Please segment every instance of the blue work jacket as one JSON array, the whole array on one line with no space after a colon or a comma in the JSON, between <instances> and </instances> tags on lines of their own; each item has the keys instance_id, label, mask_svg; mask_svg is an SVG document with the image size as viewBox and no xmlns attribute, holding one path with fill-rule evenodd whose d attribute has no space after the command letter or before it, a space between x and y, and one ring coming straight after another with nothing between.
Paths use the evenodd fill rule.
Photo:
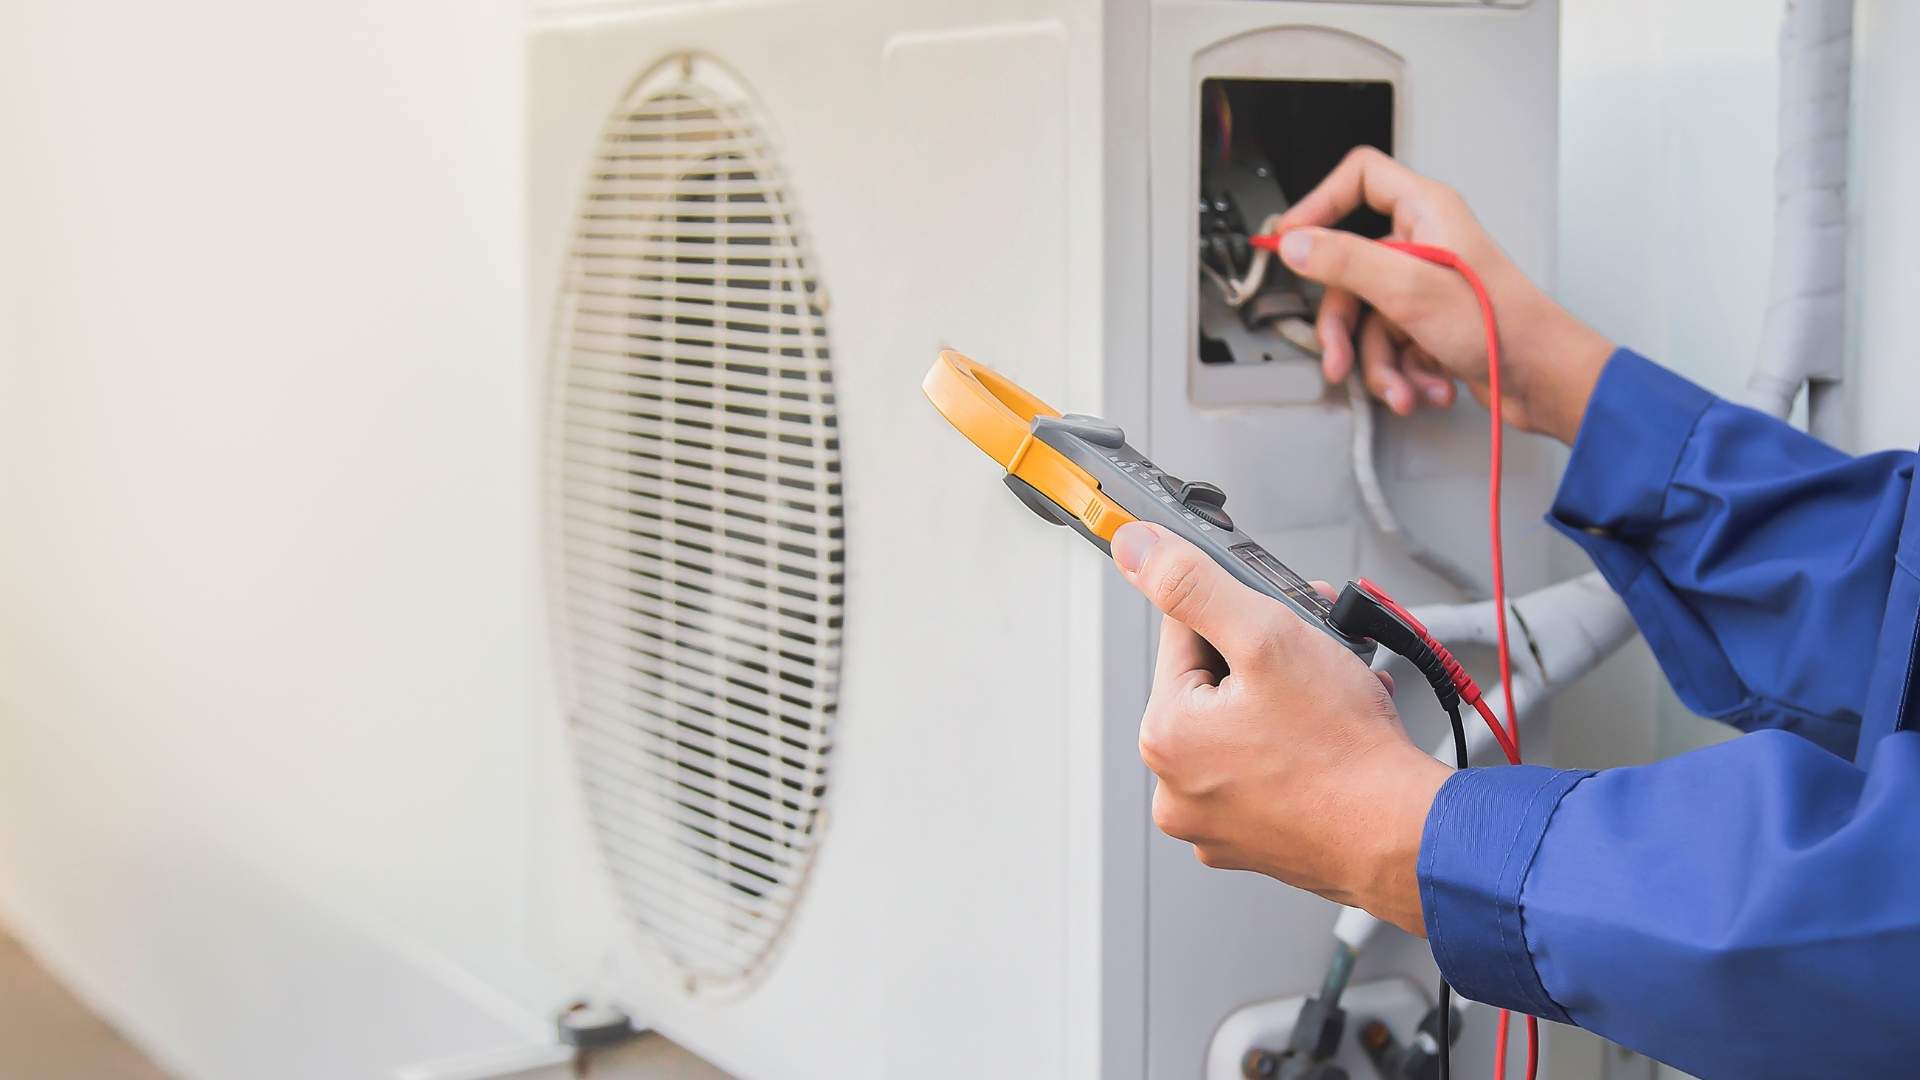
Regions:
<instances>
[{"instance_id":1,"label":"blue work jacket","mask_svg":"<svg viewBox=\"0 0 1920 1080\"><path fill-rule=\"evenodd\" d=\"M1916 454L1899 450L1852 458L1773 418L1726 402L1624 349L1611 358L1589 404L1549 520L1585 550L1626 603L1679 697L1689 708L1752 733L1650 765L1593 772L1528 766L1467 769L1448 778L1427 818L1418 868L1427 931L1442 974L1467 997L1585 1028L1705 1078L1920 1076L1920 733L1916 729L1915 655L1920 608L1920 500L1910 499Z\"/></svg>"}]
</instances>

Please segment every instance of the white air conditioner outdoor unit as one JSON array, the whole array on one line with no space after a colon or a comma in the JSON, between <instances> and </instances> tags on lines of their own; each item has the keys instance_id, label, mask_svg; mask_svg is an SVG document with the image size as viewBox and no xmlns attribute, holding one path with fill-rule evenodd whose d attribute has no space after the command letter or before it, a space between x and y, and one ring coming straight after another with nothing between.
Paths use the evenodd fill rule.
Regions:
<instances>
[{"instance_id":1,"label":"white air conditioner outdoor unit","mask_svg":"<svg viewBox=\"0 0 1920 1080\"><path fill-rule=\"evenodd\" d=\"M1196 262L1196 220L1223 97L1293 198L1353 142L1375 142L1463 190L1523 269L1549 275L1558 15L1551 0L1528 4L798 0L672 5L551 4L535 14L530 47L529 300L546 403L553 710L535 752L536 941L577 980L730 1071L750 1077L1194 1077L1217 1029L1245 1003L1311 991L1329 957L1332 905L1256 876L1209 871L1153 828L1134 736L1152 657L1151 613L1084 542L1031 516L919 394L919 381L940 346L961 348L1064 408L1112 417L1166 467L1220 484L1239 522L1303 574L1339 580L1363 567L1415 599L1449 594L1362 522L1346 457L1352 414L1305 358L1216 325ZM1443 510L1483 499L1485 414L1467 405L1383 433L1382 474L1433 545L1479 566L1483 517ZM1508 457L1515 520L1542 509L1552 460L1524 441ZM1361 975L1431 990L1432 963L1411 939L1368 954ZM1525 545L1509 572L1519 588L1547 579L1540 545ZM1429 701L1405 701L1421 739L1440 733Z\"/></svg>"}]
</instances>

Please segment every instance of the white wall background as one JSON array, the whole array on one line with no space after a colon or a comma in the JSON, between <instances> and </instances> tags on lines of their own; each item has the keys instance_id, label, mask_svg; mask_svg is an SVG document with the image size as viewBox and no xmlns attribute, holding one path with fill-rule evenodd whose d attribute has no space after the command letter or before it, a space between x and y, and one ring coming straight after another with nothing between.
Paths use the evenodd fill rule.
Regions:
<instances>
[{"instance_id":1,"label":"white wall background","mask_svg":"<svg viewBox=\"0 0 1920 1080\"><path fill-rule=\"evenodd\" d=\"M129 0L12 0L0 6L0 602L0 919L170 1065L193 1077L373 1077L392 1065L516 1039L543 991L520 967L523 757L534 608L529 440L534 422L520 324L520 5L509 0L140 3Z\"/></svg>"},{"instance_id":2,"label":"white wall background","mask_svg":"<svg viewBox=\"0 0 1920 1080\"><path fill-rule=\"evenodd\" d=\"M1561 298L1598 327L1719 393L1738 395L1758 347L1770 257L1777 90L1777 38L1784 0L1562 0ZM1920 237L1920 209L1910 195L1920 163L1920 143L1906 136L1920 120L1920 72L1911 62L1912 45L1920 39L1920 7L1897 0L1857 0L1851 212L1855 227L1850 275L1854 322L1846 330L1852 362L1850 449L1920 445L1920 364L1902 315L1920 289L1920 261L1911 257L1912 238Z\"/></svg>"},{"instance_id":3,"label":"white wall background","mask_svg":"<svg viewBox=\"0 0 1920 1080\"><path fill-rule=\"evenodd\" d=\"M1563 303L1604 333L1723 395L1738 396L1758 351L1771 255L1777 92L1777 45L1784 0L1562 0L1561 190L1558 293ZM1643 646L1636 644L1600 681L1623 677L1649 687L1636 703L1658 714L1650 750L1660 757L1728 736L1728 728L1693 716L1667 691ZM1607 733L1572 729L1562 708L1556 711L1556 746L1607 761ZM1600 706L1589 690L1567 704Z\"/></svg>"},{"instance_id":4,"label":"white wall background","mask_svg":"<svg viewBox=\"0 0 1920 1080\"><path fill-rule=\"evenodd\" d=\"M1738 397L1758 349L1771 256L1779 26L1784 0L1563 0L1560 295L1567 305L1603 331L1722 395ZM1852 410L1849 450L1920 445L1920 363L1905 317L1920 289L1920 264L1910 254L1920 230L1920 211L1910 194L1920 166L1920 144L1906 136L1920 120L1920 76L1909 58L1920 37L1920 7L1895 0L1858 0L1850 209L1855 225L1850 275L1852 326L1843 328L1853 367L1843 408ZM1667 754L1727 736L1726 728L1693 717L1662 687L1657 748Z\"/></svg>"},{"instance_id":5,"label":"white wall background","mask_svg":"<svg viewBox=\"0 0 1920 1080\"><path fill-rule=\"evenodd\" d=\"M1900 0L1860 0L1856 36L1854 183L1850 195L1853 230L1850 272L1855 317L1849 340L1853 387L1848 399L1856 450L1920 446L1920 343L1912 329L1915 298L1920 296L1920 202L1914 196L1920 174L1920 141L1912 136L1920 127L1920 67L1913 59L1920 42L1920 5Z\"/></svg>"},{"instance_id":6,"label":"white wall background","mask_svg":"<svg viewBox=\"0 0 1920 1080\"><path fill-rule=\"evenodd\" d=\"M1758 347L1771 250L1778 33L1784 0L1564 0L1562 22L1562 99L1560 293L1565 303L1604 332L1722 394L1742 387Z\"/></svg>"}]
</instances>

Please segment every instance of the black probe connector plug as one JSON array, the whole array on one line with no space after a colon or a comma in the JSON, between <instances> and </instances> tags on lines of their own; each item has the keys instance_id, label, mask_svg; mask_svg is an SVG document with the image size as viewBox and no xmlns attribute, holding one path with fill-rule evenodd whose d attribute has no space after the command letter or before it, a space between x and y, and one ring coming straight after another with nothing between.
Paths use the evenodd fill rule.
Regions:
<instances>
[{"instance_id":1,"label":"black probe connector plug","mask_svg":"<svg viewBox=\"0 0 1920 1080\"><path fill-rule=\"evenodd\" d=\"M1330 627L1350 638L1370 639L1413 664L1427 680L1443 708L1453 711L1460 703L1460 688L1463 672L1457 661L1418 621L1368 581L1349 581L1337 597L1328 620Z\"/></svg>"}]
</instances>

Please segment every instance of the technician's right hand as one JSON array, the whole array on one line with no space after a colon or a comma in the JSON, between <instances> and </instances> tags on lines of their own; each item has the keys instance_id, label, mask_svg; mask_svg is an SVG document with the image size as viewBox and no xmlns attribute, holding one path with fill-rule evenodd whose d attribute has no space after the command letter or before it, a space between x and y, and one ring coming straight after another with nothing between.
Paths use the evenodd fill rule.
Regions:
<instances>
[{"instance_id":1,"label":"technician's right hand","mask_svg":"<svg viewBox=\"0 0 1920 1080\"><path fill-rule=\"evenodd\" d=\"M1115 532L1110 549L1122 574L1165 613L1152 692L1139 734L1141 757L1160 780L1153 801L1154 822L1169 835L1193 843L1197 856L1209 866L1252 870L1370 912L1424 937L1416 868L1427 812L1450 770L1412 744L1380 679L1350 652L1277 602L1243 585L1191 544L1158 526L1133 521Z\"/></svg>"},{"instance_id":2,"label":"technician's right hand","mask_svg":"<svg viewBox=\"0 0 1920 1080\"><path fill-rule=\"evenodd\" d=\"M1479 273L1490 291L1503 346L1502 403L1506 419L1520 429L1538 431L1571 442L1612 344L1555 303L1512 264L1455 191L1404 166L1376 149L1364 147L1352 151L1324 181L1287 211L1278 223L1281 259L1298 274L1328 286L1316 324L1327 380L1344 381L1357 359L1366 387L1395 412L1405 416L1423 404L1445 408L1453 399L1452 379L1462 379L1482 404L1487 400L1486 346L1476 299L1456 272L1383 247L1357 235L1327 228L1363 204L1392 218L1390 238L1452 249Z\"/></svg>"}]
</instances>

